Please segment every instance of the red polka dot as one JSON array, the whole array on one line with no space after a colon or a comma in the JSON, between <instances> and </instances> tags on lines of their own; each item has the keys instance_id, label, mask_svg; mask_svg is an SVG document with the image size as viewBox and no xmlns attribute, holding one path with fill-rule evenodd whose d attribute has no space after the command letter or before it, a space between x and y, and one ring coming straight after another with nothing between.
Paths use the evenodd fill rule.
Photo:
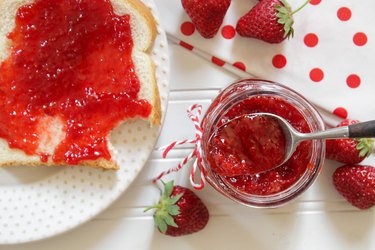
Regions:
<instances>
[{"instance_id":1,"label":"red polka dot","mask_svg":"<svg viewBox=\"0 0 375 250\"><path fill-rule=\"evenodd\" d=\"M233 65L238 68L244 71L246 71L246 67L244 63L240 62L235 62Z\"/></svg>"},{"instance_id":2,"label":"red polka dot","mask_svg":"<svg viewBox=\"0 0 375 250\"><path fill-rule=\"evenodd\" d=\"M314 5L318 5L321 1L322 0L311 0L310 3L310 4Z\"/></svg>"},{"instance_id":3,"label":"red polka dot","mask_svg":"<svg viewBox=\"0 0 375 250\"><path fill-rule=\"evenodd\" d=\"M179 44L181 44L179 45L189 50L193 50L194 47L191 45L185 42L181 41L180 42Z\"/></svg>"},{"instance_id":4,"label":"red polka dot","mask_svg":"<svg viewBox=\"0 0 375 250\"><path fill-rule=\"evenodd\" d=\"M351 10L349 8L345 7L342 7L338 9L337 13L337 17L342 21L348 21L351 17Z\"/></svg>"},{"instance_id":5,"label":"red polka dot","mask_svg":"<svg viewBox=\"0 0 375 250\"><path fill-rule=\"evenodd\" d=\"M355 45L360 46L362 46L366 44L367 42L367 37L365 33L361 32L357 32L353 37L353 41Z\"/></svg>"},{"instance_id":6,"label":"red polka dot","mask_svg":"<svg viewBox=\"0 0 375 250\"><path fill-rule=\"evenodd\" d=\"M359 76L355 74L352 74L348 76L346 80L347 84L350 88L355 88L359 87L360 83L361 85L361 80Z\"/></svg>"},{"instance_id":7,"label":"red polka dot","mask_svg":"<svg viewBox=\"0 0 375 250\"><path fill-rule=\"evenodd\" d=\"M272 60L272 63L274 67L280 69L286 66L287 62L287 60L285 56L281 54L278 54L274 56Z\"/></svg>"},{"instance_id":8,"label":"red polka dot","mask_svg":"<svg viewBox=\"0 0 375 250\"><path fill-rule=\"evenodd\" d=\"M195 27L193 23L188 21L183 23L182 23L180 28L182 33L183 34L187 36L188 36L192 35L195 31Z\"/></svg>"},{"instance_id":9,"label":"red polka dot","mask_svg":"<svg viewBox=\"0 0 375 250\"><path fill-rule=\"evenodd\" d=\"M333 112L333 114L337 115L337 116L342 118L344 119L348 117L348 113L346 109L342 107L340 107L336 108Z\"/></svg>"},{"instance_id":10,"label":"red polka dot","mask_svg":"<svg viewBox=\"0 0 375 250\"><path fill-rule=\"evenodd\" d=\"M218 58L213 56L211 60L213 63L221 67L226 63L222 60Z\"/></svg>"},{"instance_id":11,"label":"red polka dot","mask_svg":"<svg viewBox=\"0 0 375 250\"><path fill-rule=\"evenodd\" d=\"M315 47L318 43L319 39L317 35L313 33L311 33L307 34L304 38L304 42L306 46L311 47Z\"/></svg>"},{"instance_id":12,"label":"red polka dot","mask_svg":"<svg viewBox=\"0 0 375 250\"><path fill-rule=\"evenodd\" d=\"M315 68L310 71L310 79L315 82L320 82L324 77L324 72L319 68Z\"/></svg>"},{"instance_id":13,"label":"red polka dot","mask_svg":"<svg viewBox=\"0 0 375 250\"><path fill-rule=\"evenodd\" d=\"M223 27L221 31L222 36L226 39L231 39L235 36L236 32L234 27L230 25L227 25Z\"/></svg>"}]
</instances>

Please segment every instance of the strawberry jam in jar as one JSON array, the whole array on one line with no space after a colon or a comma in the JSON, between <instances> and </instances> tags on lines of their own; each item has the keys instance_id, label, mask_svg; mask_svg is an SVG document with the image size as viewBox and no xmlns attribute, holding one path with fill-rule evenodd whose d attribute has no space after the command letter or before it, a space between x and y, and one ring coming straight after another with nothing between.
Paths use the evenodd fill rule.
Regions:
<instances>
[{"instance_id":1,"label":"strawberry jam in jar","mask_svg":"<svg viewBox=\"0 0 375 250\"><path fill-rule=\"evenodd\" d=\"M248 120L238 118L239 116L260 113L271 113L283 117L299 132L306 133L324 130L324 123L318 112L304 97L292 90L282 85L270 81L249 79L237 82L224 89L216 98L208 109L202 122L203 131L202 144L202 160L201 164L206 174L206 179L214 188L228 198L245 205L255 207L276 207L284 204L296 198L312 184L318 175L323 164L325 156L325 143L321 140L304 141L299 144L291 158L279 167L259 173L251 174L245 174L240 171L243 166L262 163L275 162L275 158L280 158L278 147L283 148L285 143L284 139L279 136L275 125L266 120L257 121L256 126L248 129L246 124L239 124ZM229 124L224 132L221 131L223 124ZM236 118L235 123L229 122Z\"/></svg>"}]
</instances>

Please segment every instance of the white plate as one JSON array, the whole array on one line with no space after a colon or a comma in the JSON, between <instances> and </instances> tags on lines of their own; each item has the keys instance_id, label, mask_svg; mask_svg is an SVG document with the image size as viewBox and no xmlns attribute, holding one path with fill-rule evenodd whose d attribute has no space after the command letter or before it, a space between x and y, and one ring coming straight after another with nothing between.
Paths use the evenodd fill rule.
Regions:
<instances>
[{"instance_id":1,"label":"white plate","mask_svg":"<svg viewBox=\"0 0 375 250\"><path fill-rule=\"evenodd\" d=\"M22 167L0 169L0 244L13 244L34 241L53 236L69 230L89 220L105 209L125 191L143 167L154 147L160 132L160 127L150 128L146 122L138 121L128 123L115 130L110 139L118 152L116 159L119 163L121 169L117 171L104 171L96 169L73 167L36 168ZM168 97L168 78L169 64L167 43L165 34L159 25L157 38L152 51L152 56L156 66L156 75L161 97L162 111L164 117ZM158 22L158 13L153 0L143 0L152 11Z\"/></svg>"}]
</instances>

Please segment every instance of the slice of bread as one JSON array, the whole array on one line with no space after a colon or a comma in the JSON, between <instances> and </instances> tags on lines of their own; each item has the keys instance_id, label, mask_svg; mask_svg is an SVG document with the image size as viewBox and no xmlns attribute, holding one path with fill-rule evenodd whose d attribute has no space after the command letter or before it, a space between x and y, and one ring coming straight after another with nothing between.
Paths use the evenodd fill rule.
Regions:
<instances>
[{"instance_id":1,"label":"slice of bread","mask_svg":"<svg viewBox=\"0 0 375 250\"><path fill-rule=\"evenodd\" d=\"M119 15L130 15L131 32L134 45L132 52L132 58L136 73L140 83L140 91L137 98L147 100L152 106L152 111L147 120L151 125L159 125L161 120L160 101L158 89L156 81L154 65L153 61L149 54L157 33L156 27L156 23L150 10L139 0L110 0L116 14ZM20 7L34 2L31 0L0 0L0 63L4 61L9 55L11 42L6 36L15 28L15 18L17 11ZM50 159L46 162L42 162L39 155L27 155L22 150L9 148L7 141L0 138L0 166L52 166L57 165ZM54 150L64 137L63 123L57 118L47 117L43 123L42 134L40 134L40 140L38 152L45 153L53 155ZM101 158L96 160L82 161L77 165L94 167L106 169L118 169L118 164L113 160L108 160ZM113 150L108 140L110 151L113 157ZM63 162L61 165L70 165Z\"/></svg>"}]
</instances>

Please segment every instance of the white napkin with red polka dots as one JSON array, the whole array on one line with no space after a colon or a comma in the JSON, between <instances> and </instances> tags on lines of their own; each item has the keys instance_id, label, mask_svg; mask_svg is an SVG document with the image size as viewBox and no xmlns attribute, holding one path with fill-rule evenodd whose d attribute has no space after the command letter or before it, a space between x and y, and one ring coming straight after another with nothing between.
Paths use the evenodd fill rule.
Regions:
<instances>
[{"instance_id":1,"label":"white napkin with red polka dots","mask_svg":"<svg viewBox=\"0 0 375 250\"><path fill-rule=\"evenodd\" d=\"M182 7L180 0L156 0L157 4L161 13L160 21L166 32L214 56L239 67L258 77L282 83L294 89L319 106L341 117L348 117L361 120L375 119L375 62L375 30L372 26L375 22L373 11L375 7L375 2L371 0L363 0L359 2L354 0L331 1L327 0L313 0L303 9L295 15L295 37L280 44L269 44L255 39L239 37L234 28L238 19L252 8L259 1L255 0L233 0L218 34L212 39L203 39L195 29ZM294 10L304 3L304 0L288 0Z\"/></svg>"}]
</instances>

